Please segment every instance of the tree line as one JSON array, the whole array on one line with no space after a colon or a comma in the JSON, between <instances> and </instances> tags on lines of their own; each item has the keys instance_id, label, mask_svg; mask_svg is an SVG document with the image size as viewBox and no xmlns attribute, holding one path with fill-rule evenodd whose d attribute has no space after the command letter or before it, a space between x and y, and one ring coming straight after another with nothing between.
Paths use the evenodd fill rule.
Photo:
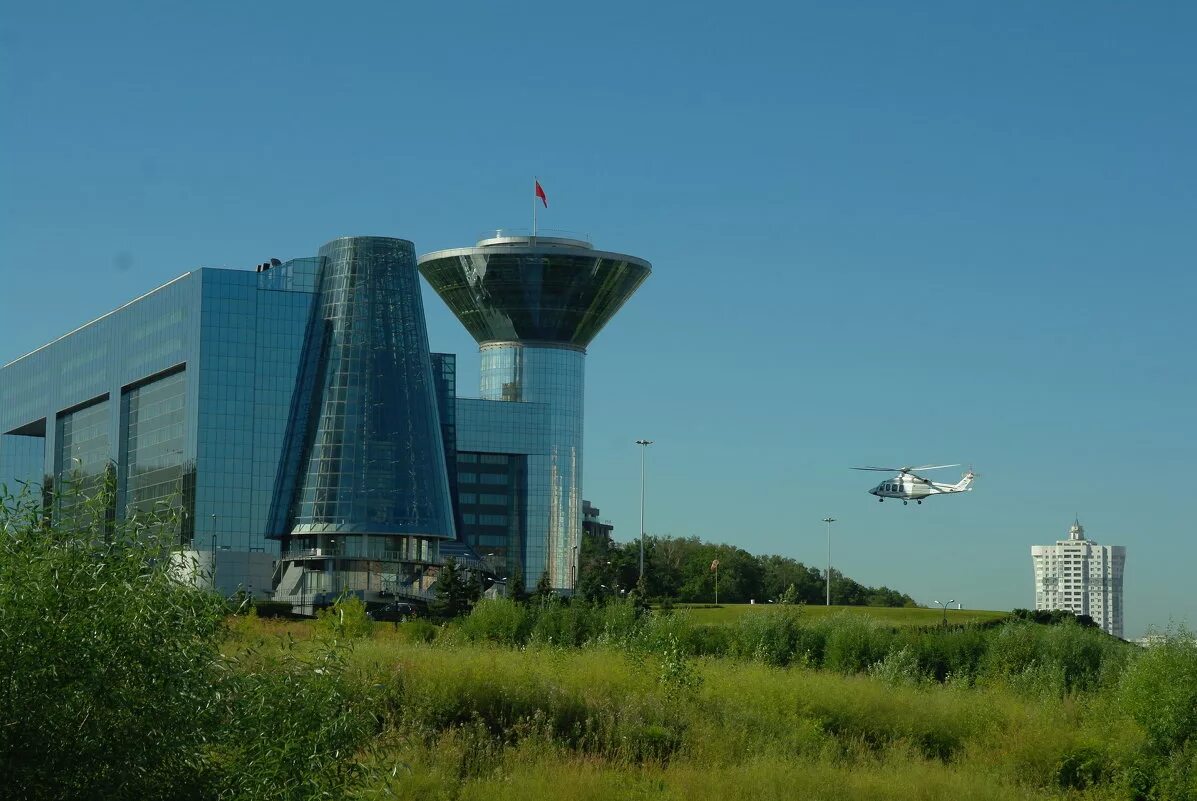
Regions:
<instances>
[{"instance_id":1,"label":"tree line","mask_svg":"<svg viewBox=\"0 0 1197 801\"><path fill-rule=\"evenodd\" d=\"M779 602L820 604L825 602L826 585L825 571L779 555L756 556L734 545L705 542L696 537L647 537L645 543L645 582L639 589L639 540L618 544L607 536L586 534L582 541L577 590L582 597L593 600L636 592L651 599L693 603L715 602L715 580L714 561L718 560L718 598L720 603ZM910 607L919 605L908 595L884 586L874 587L863 585L833 569L831 573L831 604L836 605Z\"/></svg>"}]
</instances>

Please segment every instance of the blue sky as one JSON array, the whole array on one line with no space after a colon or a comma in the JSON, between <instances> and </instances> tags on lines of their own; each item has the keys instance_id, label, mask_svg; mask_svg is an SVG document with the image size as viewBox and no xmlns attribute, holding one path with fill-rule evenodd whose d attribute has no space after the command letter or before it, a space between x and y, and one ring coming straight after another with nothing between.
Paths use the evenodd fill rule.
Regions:
<instances>
[{"instance_id":1,"label":"blue sky","mask_svg":"<svg viewBox=\"0 0 1197 801\"><path fill-rule=\"evenodd\" d=\"M1192 574L1197 546L1189 504L1197 478L1197 392L1191 331L1197 222L1197 7L1186 3L605 3L601 4L211 3L169 9L161 4L20 4L0 24L0 243L5 261L0 299L0 361L7 361L188 269L307 255L340 234L410 237L421 252L470 243L487 227L529 225L532 174L539 175L551 201L540 225L589 232L599 246L649 258L655 274L593 344L588 359L586 493L628 539L639 525L639 437L651 437L648 526L653 533L699 536L821 564L825 546L821 517L835 515L835 564L858 580L895 586L925 602L955 596L967 606L1002 609L1033 604L1029 546L1063 537L1075 513L1096 541L1127 545L1126 634L1197 616ZM876 477L847 470L856 464L971 462L982 475L975 492L914 507L878 503L865 493ZM438 299L425 293L432 347L461 354L459 385L476 387L476 347Z\"/></svg>"}]
</instances>

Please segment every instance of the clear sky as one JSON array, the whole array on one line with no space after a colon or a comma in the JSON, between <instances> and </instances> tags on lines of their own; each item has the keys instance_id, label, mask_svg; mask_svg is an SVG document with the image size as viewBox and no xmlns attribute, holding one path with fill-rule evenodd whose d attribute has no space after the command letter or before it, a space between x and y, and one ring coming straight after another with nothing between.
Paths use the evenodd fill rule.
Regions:
<instances>
[{"instance_id":1,"label":"clear sky","mask_svg":"<svg viewBox=\"0 0 1197 801\"><path fill-rule=\"evenodd\" d=\"M368 233L412 238L420 252L471 243L487 227L529 225L532 175L539 175L551 201L540 225L589 232L598 246L647 257L655 273L591 347L588 362L585 492L625 539L636 535L639 510L639 436L656 440L649 457L648 529L654 533L703 537L821 564L826 554L822 517L835 515L835 565L862 582L890 584L926 602L951 596L976 609L1033 606L1030 546L1064 537L1075 513L1095 541L1127 545L1127 636L1174 619L1197 623L1197 539L1190 505L1197 482L1197 383L1191 321L1197 294L1197 5L1189 3L561 3L543 3L9 3L0 26L0 362L5 362L189 269L309 255L334 236ZM879 476L848 470L855 464L973 463L982 476L974 493L905 507L864 494ZM477 347L437 298L424 294L433 349L461 353L459 386L476 389Z\"/></svg>"}]
</instances>

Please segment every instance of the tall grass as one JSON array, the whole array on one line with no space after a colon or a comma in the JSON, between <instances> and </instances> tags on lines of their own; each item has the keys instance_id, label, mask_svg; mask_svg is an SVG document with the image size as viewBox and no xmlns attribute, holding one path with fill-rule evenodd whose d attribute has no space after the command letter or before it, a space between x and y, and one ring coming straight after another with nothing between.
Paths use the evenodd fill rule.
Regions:
<instances>
[{"instance_id":1,"label":"tall grass","mask_svg":"<svg viewBox=\"0 0 1197 801\"><path fill-rule=\"evenodd\" d=\"M373 640L355 650L352 659L378 685L386 747L373 755L380 769L362 791L364 797L382 797L383 787L401 797L412 797L434 785L443 796L470 798L496 793L537 793L536 797L685 798L795 797L798 788L822 798L1038 798L1070 793L1079 798L1131 797L1148 742L1142 727L1121 707L1074 695L1047 699L1031 697L1009 686L962 688L934 683L899 686L862 676L719 659L690 659L696 680L679 689L663 668L669 656L608 647L565 649L532 645L521 650L461 644L415 645ZM834 792L818 786L811 776L835 783ZM1161 782L1154 776L1150 784L1157 797L1185 797L1160 795Z\"/></svg>"}]
</instances>

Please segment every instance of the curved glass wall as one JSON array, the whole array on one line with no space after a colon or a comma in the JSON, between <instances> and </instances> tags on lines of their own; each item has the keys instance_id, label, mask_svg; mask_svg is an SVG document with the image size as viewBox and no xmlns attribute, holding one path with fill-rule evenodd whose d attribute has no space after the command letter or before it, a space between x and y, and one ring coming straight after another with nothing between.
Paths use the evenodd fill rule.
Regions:
<instances>
[{"instance_id":1,"label":"curved glass wall","mask_svg":"<svg viewBox=\"0 0 1197 801\"><path fill-rule=\"evenodd\" d=\"M421 259L420 272L478 342L515 341L537 341L567 344L584 349L647 277L651 269L646 262L621 254L601 253L580 248L523 248L485 247L429 254Z\"/></svg>"},{"instance_id":2,"label":"curved glass wall","mask_svg":"<svg viewBox=\"0 0 1197 801\"><path fill-rule=\"evenodd\" d=\"M332 241L321 249L322 271L307 347L316 367L307 375L309 397L293 406L292 437L302 437L303 451L291 509L291 536L354 534L413 535L452 539L454 530L440 423L413 245L405 240L376 237L348 237Z\"/></svg>"},{"instance_id":3,"label":"curved glass wall","mask_svg":"<svg viewBox=\"0 0 1197 801\"><path fill-rule=\"evenodd\" d=\"M481 349L481 379L480 392L482 399L540 403L547 407L547 450L527 456L527 529L523 558L526 581L531 587L547 569L553 587L572 588L576 580L576 567L582 529L582 456L584 409L584 351L572 348L531 346L510 342L483 345Z\"/></svg>"}]
</instances>

